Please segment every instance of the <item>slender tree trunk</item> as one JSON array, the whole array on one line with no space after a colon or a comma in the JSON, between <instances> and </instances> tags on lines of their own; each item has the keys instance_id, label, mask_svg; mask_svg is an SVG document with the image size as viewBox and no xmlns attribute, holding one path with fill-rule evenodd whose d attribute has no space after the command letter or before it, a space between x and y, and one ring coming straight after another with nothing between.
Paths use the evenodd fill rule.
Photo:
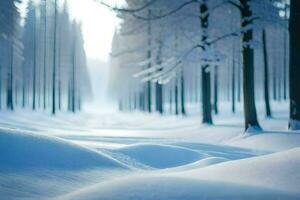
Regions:
<instances>
[{"instance_id":1,"label":"slender tree trunk","mask_svg":"<svg viewBox=\"0 0 300 200\"><path fill-rule=\"evenodd\" d=\"M233 52L232 58L233 56L232 63L232 81L231 85L232 89L231 87L232 93L231 93L232 95L232 111L234 114L236 110L235 99L235 69L236 71L235 62L235 45L233 42L233 49L232 54Z\"/></svg>"},{"instance_id":2,"label":"slender tree trunk","mask_svg":"<svg viewBox=\"0 0 300 200\"><path fill-rule=\"evenodd\" d=\"M178 115L179 115L179 103L178 88L178 80L176 77L175 88L175 114Z\"/></svg>"},{"instance_id":3,"label":"slender tree trunk","mask_svg":"<svg viewBox=\"0 0 300 200\"><path fill-rule=\"evenodd\" d=\"M212 124L212 116L211 95L211 91L210 74L209 65L205 64L206 65L201 66L202 70L202 113L203 117L202 119L202 123L207 124ZM202 0L200 4L200 22L202 30L202 36L201 41L204 46L202 50L206 51L209 46L207 41L208 37L208 30L209 16L207 2L206 0Z\"/></svg>"},{"instance_id":4,"label":"slender tree trunk","mask_svg":"<svg viewBox=\"0 0 300 200\"><path fill-rule=\"evenodd\" d=\"M148 21L147 27L148 31L147 29L148 35L148 47L147 56L148 60L150 60L152 56L151 47L151 39L152 33L151 26L151 22L149 19ZM151 92L151 81L148 81L147 84L147 96L146 94L147 98L147 110L150 114L151 111L151 107L152 103L151 101L152 99ZM150 19L151 15L151 11L149 8L148 12L148 16ZM151 68L151 62L149 62L148 67L149 68Z\"/></svg>"},{"instance_id":5,"label":"slender tree trunk","mask_svg":"<svg viewBox=\"0 0 300 200\"><path fill-rule=\"evenodd\" d=\"M156 84L156 111L157 111L162 114L163 112L163 89L161 84L157 83ZM159 40L158 45L159 45L157 55L156 62L159 66L162 62L161 62L162 46L162 41Z\"/></svg>"},{"instance_id":6,"label":"slender tree trunk","mask_svg":"<svg viewBox=\"0 0 300 200\"><path fill-rule=\"evenodd\" d=\"M215 114L218 114L218 65L215 65L214 74L214 110Z\"/></svg>"},{"instance_id":7,"label":"slender tree trunk","mask_svg":"<svg viewBox=\"0 0 300 200\"><path fill-rule=\"evenodd\" d=\"M74 33L73 44L73 55L72 72L72 91L71 98L72 104L71 102L72 108L71 107L72 112L75 112L76 111L75 104L75 97L76 85L75 87L76 82L75 78L76 68L77 63L76 60L76 50L77 46L76 44L77 40L76 37L76 33Z\"/></svg>"},{"instance_id":8,"label":"slender tree trunk","mask_svg":"<svg viewBox=\"0 0 300 200\"><path fill-rule=\"evenodd\" d=\"M53 51L53 66L52 83L52 114L55 115L56 113L56 49L57 31L57 0L55 0L55 7L54 24L54 37L53 44L54 42Z\"/></svg>"},{"instance_id":9,"label":"slender tree trunk","mask_svg":"<svg viewBox=\"0 0 300 200\"><path fill-rule=\"evenodd\" d=\"M300 49L300 37L299 39L300 31L300 14L299 16L300 10L300 1L298 0L291 0L291 2L290 7L291 5L290 14L290 22L289 26L290 32L290 70L289 74L290 82L290 115L289 128L293 130L299 130L300 128L300 86L299 82L300 72L300 59L299 55Z\"/></svg>"},{"instance_id":10,"label":"slender tree trunk","mask_svg":"<svg viewBox=\"0 0 300 200\"><path fill-rule=\"evenodd\" d=\"M269 72L268 67L269 69L268 58L267 46L266 35L266 30L264 29L262 33L263 48L264 62L264 95L265 101L266 115L267 117L271 117L272 116L271 113L270 105L269 94Z\"/></svg>"},{"instance_id":11,"label":"slender tree trunk","mask_svg":"<svg viewBox=\"0 0 300 200\"><path fill-rule=\"evenodd\" d=\"M58 74L58 110L61 110L62 104L61 106L62 102L61 103L62 99L61 99L62 97L61 92L62 94L61 90L62 90L61 86L62 84L62 80L61 67L62 69L61 62L61 49L62 41L60 40L62 40L60 37L58 47L59 48L58 51L58 70L57 68Z\"/></svg>"},{"instance_id":12,"label":"slender tree trunk","mask_svg":"<svg viewBox=\"0 0 300 200\"><path fill-rule=\"evenodd\" d=\"M242 94L241 89L241 70L242 72L241 67L241 56L240 49L239 47L238 60L238 71L237 73L238 77L237 75L238 81L237 79L238 84L237 99L237 100L240 104L241 100L241 92Z\"/></svg>"},{"instance_id":13,"label":"slender tree trunk","mask_svg":"<svg viewBox=\"0 0 300 200\"><path fill-rule=\"evenodd\" d=\"M10 62L10 67L8 75L7 93L7 109L10 110L14 110L13 93L13 72L14 58L14 54L13 39L11 39L10 44Z\"/></svg>"},{"instance_id":14,"label":"slender tree trunk","mask_svg":"<svg viewBox=\"0 0 300 200\"><path fill-rule=\"evenodd\" d=\"M172 94L173 96L172 89L172 82L170 82L169 96L169 113L172 114L172 102L173 104L172 99Z\"/></svg>"},{"instance_id":15,"label":"slender tree trunk","mask_svg":"<svg viewBox=\"0 0 300 200\"><path fill-rule=\"evenodd\" d=\"M284 66L283 71L284 69L283 76L283 85L284 83L283 90L284 88L283 94L284 92L283 96L284 100L287 100L287 76L288 66L287 49L288 48L287 41L288 33L284 28L283 32L284 30ZM288 18L288 7L286 3L285 8L285 15L284 19L287 20Z\"/></svg>"},{"instance_id":16,"label":"slender tree trunk","mask_svg":"<svg viewBox=\"0 0 300 200\"><path fill-rule=\"evenodd\" d=\"M45 14L44 12L45 17L44 22L44 62L43 79L43 108L46 109L46 97L47 93L46 95L47 74L47 0L44 0L45 4L45 9L44 7Z\"/></svg>"},{"instance_id":17,"label":"slender tree trunk","mask_svg":"<svg viewBox=\"0 0 300 200\"><path fill-rule=\"evenodd\" d=\"M34 31L33 42L34 42L33 45L33 88L32 99L33 97L32 102L32 109L35 110L36 108L36 75L37 71L36 73L37 65L36 67L37 63L37 55L36 57L37 51L37 47L35 46L37 46L36 42L37 38L36 29L36 14L35 14L34 18L33 33Z\"/></svg>"},{"instance_id":18,"label":"slender tree trunk","mask_svg":"<svg viewBox=\"0 0 300 200\"><path fill-rule=\"evenodd\" d=\"M181 69L181 76L180 81L181 85L180 89L181 87L181 111L182 115L186 115L185 102L185 91L184 76L183 69Z\"/></svg>"},{"instance_id":19,"label":"slender tree trunk","mask_svg":"<svg viewBox=\"0 0 300 200\"><path fill-rule=\"evenodd\" d=\"M276 41L274 42L273 53L274 53L273 58L273 100L276 101L277 101L277 75L278 77L277 68L277 54L276 56L277 48L278 48L276 42Z\"/></svg>"},{"instance_id":20,"label":"slender tree trunk","mask_svg":"<svg viewBox=\"0 0 300 200\"><path fill-rule=\"evenodd\" d=\"M250 0L240 0L241 6L242 28L246 30L242 35L243 46L243 84L244 104L245 126L245 131L252 127L260 130L261 129L257 119L256 107L255 103L254 80L254 50L251 48L250 43L253 38L253 31L247 27L253 23L252 18L252 12L249 4Z\"/></svg>"},{"instance_id":21,"label":"slender tree trunk","mask_svg":"<svg viewBox=\"0 0 300 200\"><path fill-rule=\"evenodd\" d=\"M209 66L207 65L203 67L202 68L202 107L203 117L202 122L206 124L212 124L212 120L211 111L212 111L211 104L211 99L210 80L210 73L208 70Z\"/></svg>"}]
</instances>

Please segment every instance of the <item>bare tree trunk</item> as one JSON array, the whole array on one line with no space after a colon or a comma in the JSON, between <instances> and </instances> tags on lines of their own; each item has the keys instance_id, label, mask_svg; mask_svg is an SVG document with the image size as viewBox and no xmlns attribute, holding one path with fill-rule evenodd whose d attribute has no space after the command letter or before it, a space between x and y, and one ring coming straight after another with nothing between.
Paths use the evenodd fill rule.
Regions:
<instances>
[{"instance_id":1,"label":"bare tree trunk","mask_svg":"<svg viewBox=\"0 0 300 200\"><path fill-rule=\"evenodd\" d=\"M148 22L147 27L148 31L147 29L148 35L148 47L147 58L150 60L152 56L151 47L151 39L152 33L151 26L151 22L149 19ZM150 114L151 110L151 104L152 106L151 97L151 81L148 81L147 84L147 90L146 88L147 92L146 94L147 98L147 110ZM151 11L149 8L148 12L148 16L150 19L151 15ZM149 68L151 68L151 62L149 62L148 67Z\"/></svg>"},{"instance_id":2,"label":"bare tree trunk","mask_svg":"<svg viewBox=\"0 0 300 200\"><path fill-rule=\"evenodd\" d=\"M232 85L231 83L232 89L231 87L232 93L231 93L232 95L232 111L234 114L236 110L235 101L235 69L236 71L235 62L235 45L233 41L233 49L232 54L233 52L232 59Z\"/></svg>"},{"instance_id":3,"label":"bare tree trunk","mask_svg":"<svg viewBox=\"0 0 300 200\"><path fill-rule=\"evenodd\" d=\"M37 69L36 71L37 65L36 67L37 63L36 64L37 60L37 55L36 57L37 51L36 52L37 47L35 46L37 46L36 41L37 40L36 35L37 37L36 30L37 32L36 27L36 12L35 12L33 28L34 30L33 29L34 34L33 39L34 44L33 45L33 55L34 53L33 58L33 90L32 99L33 97L32 102L32 109L35 110L36 108L36 77Z\"/></svg>"},{"instance_id":4,"label":"bare tree trunk","mask_svg":"<svg viewBox=\"0 0 300 200\"><path fill-rule=\"evenodd\" d=\"M75 76L76 72L76 68L77 62L76 63L77 54L76 56L77 51L76 50L77 46L76 44L77 40L75 31L74 29L73 46L73 50L72 54L73 52L72 61L73 61L72 66L72 74L71 83L72 87L71 98L71 110L74 114L76 112L75 97L76 85L75 87L76 81Z\"/></svg>"},{"instance_id":5,"label":"bare tree trunk","mask_svg":"<svg viewBox=\"0 0 300 200\"><path fill-rule=\"evenodd\" d=\"M287 76L288 66L287 49L288 48L287 41L288 34L287 30L284 29L283 32L284 30L284 66L283 71L284 69L283 76L283 85L284 83L283 90L284 88L283 94L284 92L283 96L284 100L287 100ZM285 8L285 14L284 19L287 20L288 18L288 7L286 3Z\"/></svg>"},{"instance_id":6,"label":"bare tree trunk","mask_svg":"<svg viewBox=\"0 0 300 200\"><path fill-rule=\"evenodd\" d=\"M157 111L162 114L163 112L163 89L161 84L157 83L156 82L155 88L156 86L156 111ZM159 45L157 55L156 62L159 66L161 63L162 46L162 41L159 40L158 45Z\"/></svg>"},{"instance_id":7,"label":"bare tree trunk","mask_svg":"<svg viewBox=\"0 0 300 200\"><path fill-rule=\"evenodd\" d=\"M44 26L44 62L43 79L43 108L46 109L46 93L47 73L46 74L47 70L47 0L44 0L45 4L45 9L44 7L45 14L44 12L45 17Z\"/></svg>"},{"instance_id":8,"label":"bare tree trunk","mask_svg":"<svg viewBox=\"0 0 300 200\"><path fill-rule=\"evenodd\" d=\"M178 115L179 115L179 104L178 101L179 103L178 88L178 80L176 77L175 88L175 114Z\"/></svg>"},{"instance_id":9,"label":"bare tree trunk","mask_svg":"<svg viewBox=\"0 0 300 200\"><path fill-rule=\"evenodd\" d=\"M300 41L299 37L300 33L300 14L299 16L300 8L300 1L298 0L291 0L290 19L290 70L289 74L290 80L290 115L289 128L293 130L299 130L300 128L300 86L299 82L300 72L300 59L299 55L300 49Z\"/></svg>"},{"instance_id":10,"label":"bare tree trunk","mask_svg":"<svg viewBox=\"0 0 300 200\"><path fill-rule=\"evenodd\" d=\"M181 76L180 80L181 88L180 86L181 90L180 89L181 93L181 111L182 115L186 115L185 102L185 90L184 86L185 88L184 82L184 78L183 69L181 69Z\"/></svg>"},{"instance_id":11,"label":"bare tree trunk","mask_svg":"<svg viewBox=\"0 0 300 200\"><path fill-rule=\"evenodd\" d=\"M211 95L211 91L210 74L209 65L205 64L206 65L201 66L202 72L202 113L203 117L202 119L202 123L207 124L212 124L212 116ZM208 30L209 16L208 11L207 2L208 1L204 0L200 3L200 22L202 30L202 36L201 40L203 45L204 45L203 51L207 50L206 48L209 46L207 41L208 37Z\"/></svg>"},{"instance_id":12,"label":"bare tree trunk","mask_svg":"<svg viewBox=\"0 0 300 200\"><path fill-rule=\"evenodd\" d=\"M54 42L53 51L53 65L52 82L52 114L55 115L56 113L56 49L57 31L57 0L55 0L55 7L54 24L54 37L53 44Z\"/></svg>"},{"instance_id":13,"label":"bare tree trunk","mask_svg":"<svg viewBox=\"0 0 300 200\"><path fill-rule=\"evenodd\" d=\"M218 112L218 65L215 65L214 74L214 110L215 114L218 114L219 110Z\"/></svg>"},{"instance_id":14,"label":"bare tree trunk","mask_svg":"<svg viewBox=\"0 0 300 200\"><path fill-rule=\"evenodd\" d=\"M271 117L270 101L269 96L269 72L268 67L269 69L268 58L267 46L266 35L266 30L264 29L262 33L263 48L264 62L264 95L265 101L266 115L267 117Z\"/></svg>"},{"instance_id":15,"label":"bare tree trunk","mask_svg":"<svg viewBox=\"0 0 300 200\"><path fill-rule=\"evenodd\" d=\"M247 27L253 23L252 18L252 12L249 3L250 0L240 0L241 6L242 28L246 30L242 35L243 46L243 84L244 104L245 126L245 130L252 128L261 129L257 119L256 107L255 103L254 82L254 51L251 47L250 44L253 38L253 31Z\"/></svg>"},{"instance_id":16,"label":"bare tree trunk","mask_svg":"<svg viewBox=\"0 0 300 200\"><path fill-rule=\"evenodd\" d=\"M10 110L14 110L13 93L13 73L14 57L14 53L13 40L12 38L9 42L10 48L10 67L8 75L7 92L7 109Z\"/></svg>"}]
</instances>

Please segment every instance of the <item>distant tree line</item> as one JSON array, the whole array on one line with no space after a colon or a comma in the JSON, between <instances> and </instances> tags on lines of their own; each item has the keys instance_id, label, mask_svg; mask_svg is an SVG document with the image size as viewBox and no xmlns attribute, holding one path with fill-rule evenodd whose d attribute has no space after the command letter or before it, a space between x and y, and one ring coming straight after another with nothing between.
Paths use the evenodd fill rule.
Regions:
<instances>
[{"instance_id":1,"label":"distant tree line","mask_svg":"<svg viewBox=\"0 0 300 200\"><path fill-rule=\"evenodd\" d=\"M57 111L66 110L73 112L80 111L83 102L90 94L90 82L88 74L84 44L80 23L70 19L67 3L66 0L62 6L58 6L59 0L41 0L38 4L31 0L27 4L25 19L20 17L20 11L18 7L22 1L20 0L6 0L0 2L0 90L0 109L14 110L16 108L29 108L33 110L49 110L54 115Z\"/></svg>"},{"instance_id":2,"label":"distant tree line","mask_svg":"<svg viewBox=\"0 0 300 200\"><path fill-rule=\"evenodd\" d=\"M257 116L256 101L264 102L267 117L272 117L272 102L290 101L290 114L289 129L300 129L300 86L299 82L300 72L299 42L299 25L300 2L296 0L189 0L182 1L162 0L127 0L125 7L114 7L103 2L102 4L117 12L119 17L123 19L120 29L115 32L111 57L111 87L115 90L114 97L119 101L119 109L125 111L141 110L147 112L154 112L186 115L186 107L194 103L201 103L202 117L202 123L213 124L213 113L218 114L219 110L219 102L227 101L231 103L231 111L236 113L236 104L242 102L245 120L245 130L252 129L261 129Z\"/></svg>"}]
</instances>

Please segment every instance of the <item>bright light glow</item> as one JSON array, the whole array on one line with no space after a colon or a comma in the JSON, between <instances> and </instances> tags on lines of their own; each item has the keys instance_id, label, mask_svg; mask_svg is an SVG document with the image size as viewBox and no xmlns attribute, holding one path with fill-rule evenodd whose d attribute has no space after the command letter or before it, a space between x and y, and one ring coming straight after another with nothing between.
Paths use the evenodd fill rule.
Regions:
<instances>
[{"instance_id":1,"label":"bright light glow","mask_svg":"<svg viewBox=\"0 0 300 200\"><path fill-rule=\"evenodd\" d=\"M68 0L71 16L78 20L82 22L82 29L84 37L85 44L85 48L88 58L98 59L106 62L108 60L111 47L112 38L115 30L118 26L119 20L114 12L94 0Z\"/></svg>"}]
</instances>

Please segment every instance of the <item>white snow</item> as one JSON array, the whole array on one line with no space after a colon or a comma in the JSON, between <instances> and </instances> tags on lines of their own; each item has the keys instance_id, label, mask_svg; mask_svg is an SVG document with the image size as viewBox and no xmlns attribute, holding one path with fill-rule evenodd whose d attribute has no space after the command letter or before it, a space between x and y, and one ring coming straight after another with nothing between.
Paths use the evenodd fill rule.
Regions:
<instances>
[{"instance_id":1,"label":"white snow","mask_svg":"<svg viewBox=\"0 0 300 200\"><path fill-rule=\"evenodd\" d=\"M103 114L81 113L76 115L61 113L54 118L43 112L18 111L14 113L6 112L0 112L0 199L89 199L113 200L118 199L126 200L133 199L241 199L300 199L300 191L298 187L300 183L300 132L287 130L288 119L285 106L278 106L278 110L273 111L274 118L268 119L260 118L261 126L265 129L259 133L243 134L243 121L241 109L234 116L227 111L214 118L215 126L202 126L198 114L190 112L188 117L160 116L156 114L128 113L118 114Z\"/></svg>"},{"instance_id":2,"label":"white snow","mask_svg":"<svg viewBox=\"0 0 300 200\"><path fill-rule=\"evenodd\" d=\"M276 154L235 161L227 162L223 164L219 164L209 167L180 172L175 172L162 174L159 172L150 174L131 176L96 185L76 192L62 197L64 199L104 199L116 200L127 199L182 199L295 199L299 198L300 192L298 187L300 178L300 148Z\"/></svg>"}]
</instances>

